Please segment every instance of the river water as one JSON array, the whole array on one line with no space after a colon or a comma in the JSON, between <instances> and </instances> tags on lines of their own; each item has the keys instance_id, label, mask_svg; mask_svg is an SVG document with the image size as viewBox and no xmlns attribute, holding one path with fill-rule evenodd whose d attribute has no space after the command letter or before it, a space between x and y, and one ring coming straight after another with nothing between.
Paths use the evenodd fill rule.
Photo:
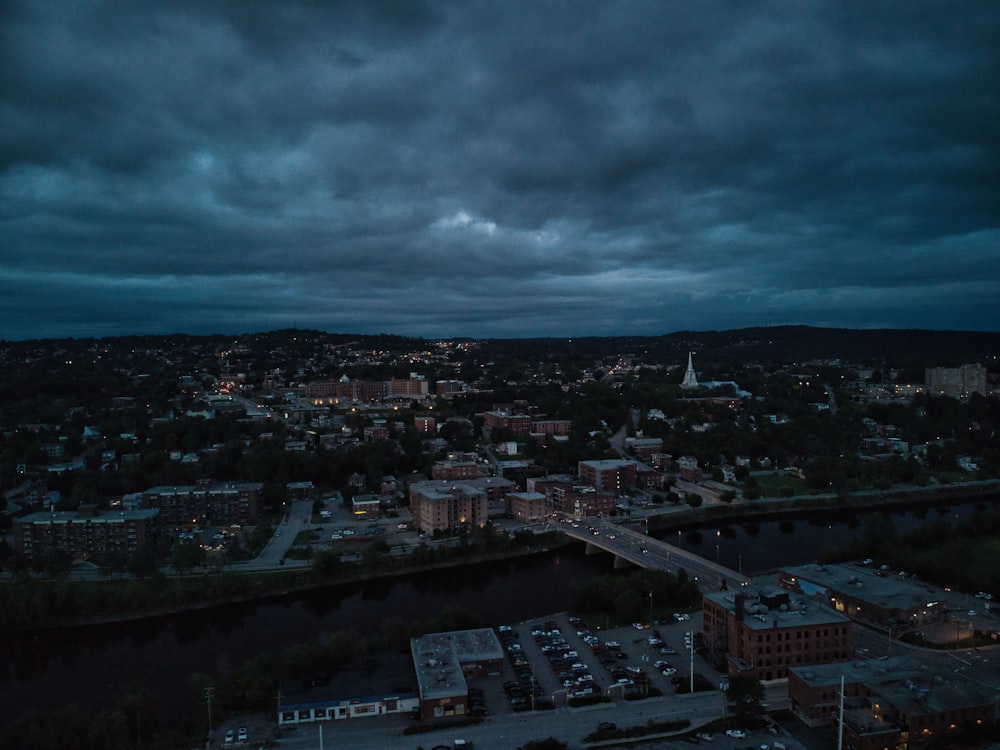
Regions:
<instances>
[{"instance_id":1,"label":"river water","mask_svg":"<svg viewBox=\"0 0 1000 750\"><path fill-rule=\"evenodd\" d=\"M383 620L395 616L425 620L456 604L493 624L521 621L570 608L573 585L612 571L610 558L604 554L585 556L582 545L574 545L527 558L406 576L389 580L334 586L265 601L243 603L141 621L34 633L9 633L0 638L0 704L9 717L74 702L92 709L113 704L132 683L156 688L162 713L188 713L192 692L187 685L190 674L222 671L258 654L277 654L294 643L311 641L324 632L353 631L362 635L378 630ZM813 561L825 545L844 545L861 532L859 516L830 514L779 521L708 526L663 534L661 538L748 574ZM974 503L938 508L931 507L892 513L896 531L902 534L925 520L967 518L975 509Z\"/></svg>"}]
</instances>

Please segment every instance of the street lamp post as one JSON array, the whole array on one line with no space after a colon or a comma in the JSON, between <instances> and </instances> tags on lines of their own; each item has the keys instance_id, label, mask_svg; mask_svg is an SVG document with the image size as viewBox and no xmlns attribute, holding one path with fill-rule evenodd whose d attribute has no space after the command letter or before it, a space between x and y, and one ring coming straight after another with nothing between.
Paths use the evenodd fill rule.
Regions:
<instances>
[{"instance_id":1,"label":"street lamp post","mask_svg":"<svg viewBox=\"0 0 1000 750\"><path fill-rule=\"evenodd\" d=\"M653 616L653 592L651 591L649 592L650 612L650 624L652 627L653 621L654 623Z\"/></svg>"}]
</instances>

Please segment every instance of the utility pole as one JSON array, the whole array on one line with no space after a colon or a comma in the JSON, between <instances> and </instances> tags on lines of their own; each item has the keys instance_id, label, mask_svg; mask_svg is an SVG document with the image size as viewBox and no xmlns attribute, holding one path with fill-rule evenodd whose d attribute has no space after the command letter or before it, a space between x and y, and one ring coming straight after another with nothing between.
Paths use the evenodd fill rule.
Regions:
<instances>
[{"instance_id":1,"label":"utility pole","mask_svg":"<svg viewBox=\"0 0 1000 750\"><path fill-rule=\"evenodd\" d=\"M209 686L204 689L204 693L207 705L208 725L208 741L210 742L212 731L212 705L214 694L214 687Z\"/></svg>"}]
</instances>

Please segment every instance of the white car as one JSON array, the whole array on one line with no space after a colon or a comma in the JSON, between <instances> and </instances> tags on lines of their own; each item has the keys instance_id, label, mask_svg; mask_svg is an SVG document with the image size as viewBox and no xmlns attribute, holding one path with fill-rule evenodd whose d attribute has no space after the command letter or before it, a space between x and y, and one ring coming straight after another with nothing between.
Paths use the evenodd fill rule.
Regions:
<instances>
[{"instance_id":1,"label":"white car","mask_svg":"<svg viewBox=\"0 0 1000 750\"><path fill-rule=\"evenodd\" d=\"M730 729L725 732L728 737L739 739L743 739L746 737L746 733L742 730L736 729Z\"/></svg>"},{"instance_id":2,"label":"white car","mask_svg":"<svg viewBox=\"0 0 1000 750\"><path fill-rule=\"evenodd\" d=\"M226 731L224 740L225 744L232 744L235 738L235 734L234 730L230 729Z\"/></svg>"},{"instance_id":3,"label":"white car","mask_svg":"<svg viewBox=\"0 0 1000 750\"><path fill-rule=\"evenodd\" d=\"M238 731L237 736L238 741L244 743L248 741L248 731L246 727L240 727Z\"/></svg>"}]
</instances>

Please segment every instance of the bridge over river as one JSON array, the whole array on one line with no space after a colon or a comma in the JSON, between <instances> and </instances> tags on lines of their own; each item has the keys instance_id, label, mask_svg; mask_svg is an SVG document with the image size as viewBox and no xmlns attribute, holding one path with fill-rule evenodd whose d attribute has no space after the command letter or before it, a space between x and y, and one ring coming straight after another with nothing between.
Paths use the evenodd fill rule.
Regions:
<instances>
[{"instance_id":1,"label":"bridge over river","mask_svg":"<svg viewBox=\"0 0 1000 750\"><path fill-rule=\"evenodd\" d=\"M723 583L729 588L747 584L746 578L739 572L690 552L634 530L626 526L614 524L605 519L591 519L590 521L572 525L566 524L562 530L569 537L585 542L588 552L606 551L614 556L616 566L627 563L640 567L676 573L683 568L691 578L698 582L700 588L705 591L721 590Z\"/></svg>"}]
</instances>

